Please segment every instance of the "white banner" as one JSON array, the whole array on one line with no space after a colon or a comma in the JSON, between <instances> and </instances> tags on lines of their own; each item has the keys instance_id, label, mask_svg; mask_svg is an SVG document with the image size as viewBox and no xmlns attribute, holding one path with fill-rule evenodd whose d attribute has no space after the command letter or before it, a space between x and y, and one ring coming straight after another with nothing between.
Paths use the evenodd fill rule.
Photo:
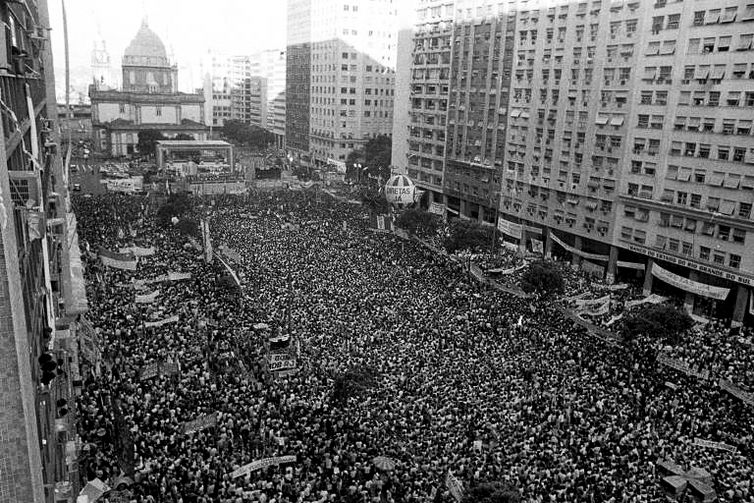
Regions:
<instances>
[{"instance_id":1,"label":"white banner","mask_svg":"<svg viewBox=\"0 0 754 503\"><path fill-rule=\"evenodd\" d=\"M134 271L137 269L138 262L135 260L120 260L100 255L100 258L103 264L106 266L118 269Z\"/></svg>"},{"instance_id":2,"label":"white banner","mask_svg":"<svg viewBox=\"0 0 754 503\"><path fill-rule=\"evenodd\" d=\"M156 250L153 246L148 247L130 246L132 247L120 248L119 252L124 254L131 253L136 256L139 257L151 256L154 255Z\"/></svg>"},{"instance_id":3,"label":"white banner","mask_svg":"<svg viewBox=\"0 0 754 503\"><path fill-rule=\"evenodd\" d=\"M452 497L459 503L463 498L463 488L459 480L453 475L451 471L448 471L445 482L448 489Z\"/></svg>"},{"instance_id":4,"label":"white banner","mask_svg":"<svg viewBox=\"0 0 754 503\"><path fill-rule=\"evenodd\" d=\"M441 203L433 202L431 203L430 203L428 211L430 213L438 215L444 218L446 215L446 206Z\"/></svg>"},{"instance_id":5,"label":"white banner","mask_svg":"<svg viewBox=\"0 0 754 503\"><path fill-rule=\"evenodd\" d=\"M705 440L698 437L695 437L693 444L697 446L714 449L727 451L728 452L737 452L737 447L729 445L724 443Z\"/></svg>"},{"instance_id":6,"label":"white banner","mask_svg":"<svg viewBox=\"0 0 754 503\"><path fill-rule=\"evenodd\" d=\"M532 250L534 253L541 254L544 252L544 246L543 241L539 239L531 238Z\"/></svg>"},{"instance_id":7,"label":"white banner","mask_svg":"<svg viewBox=\"0 0 754 503\"><path fill-rule=\"evenodd\" d=\"M682 290L717 300L724 300L729 295L730 288L718 287L695 281L675 274L661 267L656 262L651 269L652 275L665 282Z\"/></svg>"},{"instance_id":8,"label":"white banner","mask_svg":"<svg viewBox=\"0 0 754 503\"><path fill-rule=\"evenodd\" d=\"M149 294L139 295L135 295L135 303L140 304L149 304L154 302L159 294L159 291L155 291Z\"/></svg>"},{"instance_id":9,"label":"white banner","mask_svg":"<svg viewBox=\"0 0 754 503\"><path fill-rule=\"evenodd\" d=\"M286 354L273 354L269 355L268 362L268 370L273 371L293 368L296 367L296 359Z\"/></svg>"},{"instance_id":10,"label":"white banner","mask_svg":"<svg viewBox=\"0 0 754 503\"><path fill-rule=\"evenodd\" d=\"M750 406L754 406L754 393L746 392L736 386L732 383L726 380L720 379L718 384L721 388Z\"/></svg>"},{"instance_id":11,"label":"white banner","mask_svg":"<svg viewBox=\"0 0 754 503\"><path fill-rule=\"evenodd\" d=\"M625 268L643 271L645 270L645 265L641 263L637 263L625 261L617 261L617 267L621 268Z\"/></svg>"},{"instance_id":12,"label":"white banner","mask_svg":"<svg viewBox=\"0 0 754 503\"><path fill-rule=\"evenodd\" d=\"M161 320L153 322L144 322L144 326L148 328L155 327L160 327L170 323L174 323L179 321L178 315L175 315L168 318Z\"/></svg>"},{"instance_id":13,"label":"white banner","mask_svg":"<svg viewBox=\"0 0 754 503\"><path fill-rule=\"evenodd\" d=\"M601 305L594 305L586 306L581 310L579 314L583 316L600 316L608 313L610 304L607 302Z\"/></svg>"},{"instance_id":14,"label":"white banner","mask_svg":"<svg viewBox=\"0 0 754 503\"><path fill-rule=\"evenodd\" d=\"M704 380L709 379L709 371L697 371L682 361L671 358L664 355L657 356L657 362L663 365L674 369L687 375L696 377Z\"/></svg>"},{"instance_id":15,"label":"white banner","mask_svg":"<svg viewBox=\"0 0 754 503\"><path fill-rule=\"evenodd\" d=\"M500 232L516 239L521 239L522 237L523 226L507 220L499 216L497 225Z\"/></svg>"},{"instance_id":16,"label":"white banner","mask_svg":"<svg viewBox=\"0 0 754 503\"><path fill-rule=\"evenodd\" d=\"M590 253L579 250L567 244L558 238L550 231L550 238L556 243L569 252L577 255L583 258L590 260L606 262L610 259L608 255L603 255Z\"/></svg>"},{"instance_id":17,"label":"white banner","mask_svg":"<svg viewBox=\"0 0 754 503\"><path fill-rule=\"evenodd\" d=\"M668 300L668 298L656 294L652 294L648 296L641 299L628 301L624 304L626 309L630 309L634 307L648 303L651 304L659 304L664 302Z\"/></svg>"},{"instance_id":18,"label":"white banner","mask_svg":"<svg viewBox=\"0 0 754 503\"><path fill-rule=\"evenodd\" d=\"M600 298L592 299L576 299L574 302L578 308L583 308L596 305L600 305L610 301L610 295L606 295Z\"/></svg>"},{"instance_id":19,"label":"white banner","mask_svg":"<svg viewBox=\"0 0 754 503\"><path fill-rule=\"evenodd\" d=\"M509 275L514 273L527 267L529 263L525 262L521 264L521 265L509 268L499 268L489 269L485 272L493 274Z\"/></svg>"},{"instance_id":20,"label":"white banner","mask_svg":"<svg viewBox=\"0 0 754 503\"><path fill-rule=\"evenodd\" d=\"M296 462L296 455L288 455L286 456L281 456L262 459L254 461L235 470L230 474L231 478L236 478L244 476L254 471L262 469L271 466L276 466L280 464L292 463Z\"/></svg>"},{"instance_id":21,"label":"white banner","mask_svg":"<svg viewBox=\"0 0 754 503\"><path fill-rule=\"evenodd\" d=\"M189 279L193 276L189 273L169 272L167 278L168 281L180 281Z\"/></svg>"}]
</instances>

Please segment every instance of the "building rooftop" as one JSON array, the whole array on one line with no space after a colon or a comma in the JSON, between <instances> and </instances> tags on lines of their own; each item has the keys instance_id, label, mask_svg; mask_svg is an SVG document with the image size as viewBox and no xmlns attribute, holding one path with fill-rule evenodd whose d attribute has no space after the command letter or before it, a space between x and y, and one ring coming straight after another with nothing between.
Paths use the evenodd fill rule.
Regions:
<instances>
[{"instance_id":1,"label":"building rooftop","mask_svg":"<svg viewBox=\"0 0 754 503\"><path fill-rule=\"evenodd\" d=\"M150 29L145 19L136 35L124 52L124 61L131 61L135 58L139 59L146 58L150 58L152 63L163 64L167 67L168 61L166 50L164 45L160 38L154 31Z\"/></svg>"},{"instance_id":2,"label":"building rooftop","mask_svg":"<svg viewBox=\"0 0 754 503\"><path fill-rule=\"evenodd\" d=\"M156 144L167 147L179 147L183 146L188 147L205 147L203 148L231 147L232 145L226 141L214 140L158 140Z\"/></svg>"}]
</instances>

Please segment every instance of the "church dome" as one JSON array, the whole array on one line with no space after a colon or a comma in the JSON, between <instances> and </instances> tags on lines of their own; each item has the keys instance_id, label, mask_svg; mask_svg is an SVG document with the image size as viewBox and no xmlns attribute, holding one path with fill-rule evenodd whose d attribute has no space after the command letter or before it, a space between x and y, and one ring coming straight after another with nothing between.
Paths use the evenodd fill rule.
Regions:
<instances>
[{"instance_id":1,"label":"church dome","mask_svg":"<svg viewBox=\"0 0 754 503\"><path fill-rule=\"evenodd\" d=\"M159 37L154 31L150 29L145 19L139 30L134 38L125 50L123 58L125 64L132 64L150 66L168 66L168 60L165 46Z\"/></svg>"}]
</instances>

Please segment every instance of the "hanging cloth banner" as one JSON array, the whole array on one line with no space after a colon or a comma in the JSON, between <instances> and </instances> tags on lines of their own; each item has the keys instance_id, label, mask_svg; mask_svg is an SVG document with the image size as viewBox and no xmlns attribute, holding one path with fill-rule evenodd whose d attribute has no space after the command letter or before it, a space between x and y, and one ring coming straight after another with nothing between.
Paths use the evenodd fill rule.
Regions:
<instances>
[{"instance_id":1,"label":"hanging cloth banner","mask_svg":"<svg viewBox=\"0 0 754 503\"><path fill-rule=\"evenodd\" d=\"M608 301L601 305L593 305L585 306L579 313L580 315L585 316L600 316L608 313L610 305Z\"/></svg>"},{"instance_id":2,"label":"hanging cloth banner","mask_svg":"<svg viewBox=\"0 0 754 503\"><path fill-rule=\"evenodd\" d=\"M447 210L445 205L441 203L433 202L431 202L428 211L430 213L438 215L444 218L446 217L446 214Z\"/></svg>"},{"instance_id":3,"label":"hanging cloth banner","mask_svg":"<svg viewBox=\"0 0 754 503\"><path fill-rule=\"evenodd\" d=\"M750 406L754 406L754 393L746 392L734 385L732 382L720 379L718 383L720 388L726 391L735 397L741 400Z\"/></svg>"},{"instance_id":4,"label":"hanging cloth banner","mask_svg":"<svg viewBox=\"0 0 754 503\"><path fill-rule=\"evenodd\" d=\"M159 291L155 291L149 294L139 295L135 295L135 304L149 304L154 302L159 294Z\"/></svg>"},{"instance_id":5,"label":"hanging cloth banner","mask_svg":"<svg viewBox=\"0 0 754 503\"><path fill-rule=\"evenodd\" d=\"M215 252L214 256L221 262L228 272L238 287L239 288L241 288L241 283L239 278L236 273L229 265L220 255Z\"/></svg>"},{"instance_id":6,"label":"hanging cloth banner","mask_svg":"<svg viewBox=\"0 0 754 503\"><path fill-rule=\"evenodd\" d=\"M507 235L516 239L521 239L522 237L523 226L507 220L499 216L497 226L499 231Z\"/></svg>"},{"instance_id":7,"label":"hanging cloth banner","mask_svg":"<svg viewBox=\"0 0 754 503\"><path fill-rule=\"evenodd\" d=\"M644 271L645 269L645 265L641 263L637 263L624 261L617 261L617 267L637 270Z\"/></svg>"},{"instance_id":8,"label":"hanging cloth banner","mask_svg":"<svg viewBox=\"0 0 754 503\"><path fill-rule=\"evenodd\" d=\"M682 290L706 297L718 300L724 300L728 295L731 289L722 287L717 287L688 279L673 273L659 266L655 262L651 271L652 275L665 282Z\"/></svg>"},{"instance_id":9,"label":"hanging cloth banner","mask_svg":"<svg viewBox=\"0 0 754 503\"><path fill-rule=\"evenodd\" d=\"M192 278L191 273L187 273L169 272L168 275L167 280L170 281L179 281L186 280Z\"/></svg>"},{"instance_id":10,"label":"hanging cloth banner","mask_svg":"<svg viewBox=\"0 0 754 503\"><path fill-rule=\"evenodd\" d=\"M168 318L161 320L153 322L145 322L144 325L146 328L159 327L171 323L175 323L179 321L178 315L175 315Z\"/></svg>"},{"instance_id":11,"label":"hanging cloth banner","mask_svg":"<svg viewBox=\"0 0 754 503\"><path fill-rule=\"evenodd\" d=\"M662 354L657 357L657 362L663 365L683 373L689 376L693 376L705 380L709 379L710 375L708 370L699 371L691 367L684 362L668 357Z\"/></svg>"},{"instance_id":12,"label":"hanging cloth banner","mask_svg":"<svg viewBox=\"0 0 754 503\"><path fill-rule=\"evenodd\" d=\"M131 255L129 255L112 252L103 248L100 248L99 255L101 261L106 266L119 269L135 271L137 268L138 261Z\"/></svg>"},{"instance_id":13,"label":"hanging cloth banner","mask_svg":"<svg viewBox=\"0 0 754 503\"><path fill-rule=\"evenodd\" d=\"M286 456L281 456L262 459L251 462L233 471L230 475L233 479L247 475L254 471L271 466L276 466L282 464L293 463L297 460L295 455L288 455Z\"/></svg>"},{"instance_id":14,"label":"hanging cloth banner","mask_svg":"<svg viewBox=\"0 0 754 503\"><path fill-rule=\"evenodd\" d=\"M576 299L575 303L578 308L584 308L597 305L601 305L610 302L610 295L606 295L600 298L592 299Z\"/></svg>"},{"instance_id":15,"label":"hanging cloth banner","mask_svg":"<svg viewBox=\"0 0 754 503\"><path fill-rule=\"evenodd\" d=\"M156 249L152 246L148 247L130 246L132 247L120 248L119 251L122 254L132 254L137 257L154 256Z\"/></svg>"},{"instance_id":16,"label":"hanging cloth banner","mask_svg":"<svg viewBox=\"0 0 754 503\"><path fill-rule=\"evenodd\" d=\"M734 446L719 442L704 440L698 437L695 437L693 444L697 446L714 449L727 451L728 452L736 452L737 448Z\"/></svg>"},{"instance_id":17,"label":"hanging cloth banner","mask_svg":"<svg viewBox=\"0 0 754 503\"><path fill-rule=\"evenodd\" d=\"M569 252L589 260L608 262L610 257L607 255L603 255L590 253L579 250L567 244L558 238L550 231L550 238L556 243Z\"/></svg>"},{"instance_id":18,"label":"hanging cloth banner","mask_svg":"<svg viewBox=\"0 0 754 503\"><path fill-rule=\"evenodd\" d=\"M665 302L668 298L656 294L652 294L642 299L627 301L625 304L625 309L630 309L637 306L642 305L646 303L655 304L659 304Z\"/></svg>"},{"instance_id":19,"label":"hanging cloth banner","mask_svg":"<svg viewBox=\"0 0 754 503\"><path fill-rule=\"evenodd\" d=\"M448 471L445 482L448 489L452 497L459 503L463 498L463 488L459 480L453 475L451 471Z\"/></svg>"},{"instance_id":20,"label":"hanging cloth banner","mask_svg":"<svg viewBox=\"0 0 754 503\"><path fill-rule=\"evenodd\" d=\"M537 254L541 254L544 252L544 248L543 241L539 239L531 238L532 250L533 252Z\"/></svg>"}]
</instances>

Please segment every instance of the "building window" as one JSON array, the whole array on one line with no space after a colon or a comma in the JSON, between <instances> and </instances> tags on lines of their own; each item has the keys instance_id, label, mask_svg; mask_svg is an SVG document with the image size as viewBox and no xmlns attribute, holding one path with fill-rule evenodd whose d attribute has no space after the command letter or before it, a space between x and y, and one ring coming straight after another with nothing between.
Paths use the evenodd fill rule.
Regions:
<instances>
[{"instance_id":1,"label":"building window","mask_svg":"<svg viewBox=\"0 0 754 503\"><path fill-rule=\"evenodd\" d=\"M155 109L156 116L162 116L162 108L158 106Z\"/></svg>"},{"instance_id":2,"label":"building window","mask_svg":"<svg viewBox=\"0 0 754 503\"><path fill-rule=\"evenodd\" d=\"M730 254L729 257L729 267L734 269L738 269L740 267L741 261L741 256L734 254Z\"/></svg>"},{"instance_id":3,"label":"building window","mask_svg":"<svg viewBox=\"0 0 754 503\"><path fill-rule=\"evenodd\" d=\"M120 104L119 107L119 113L121 114L125 114L125 104Z\"/></svg>"}]
</instances>

